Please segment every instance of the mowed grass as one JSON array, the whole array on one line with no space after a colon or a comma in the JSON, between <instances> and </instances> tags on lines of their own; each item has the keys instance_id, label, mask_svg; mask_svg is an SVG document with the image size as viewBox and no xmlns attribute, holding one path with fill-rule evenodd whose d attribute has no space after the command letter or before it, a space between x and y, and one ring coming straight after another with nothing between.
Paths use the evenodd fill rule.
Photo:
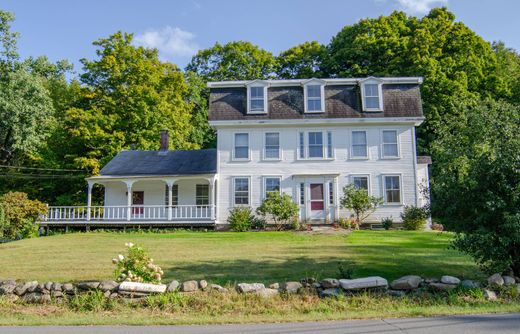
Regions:
<instances>
[{"instance_id":1,"label":"mowed grass","mask_svg":"<svg viewBox=\"0 0 520 334\"><path fill-rule=\"evenodd\" d=\"M356 277L379 275L391 280L406 274L415 274L427 277L437 277L445 274L468 278L477 278L482 275L470 258L450 248L451 234L434 232L380 231L356 231L348 235L310 234L298 232L197 232L180 231L168 233L128 233L106 232L72 233L18 241L0 245L0 278L12 278L24 280L53 281L71 281L113 279L112 258L125 251L125 242L132 242L145 247L165 273L165 281L172 280L205 279L212 283L229 284L237 282L261 282L268 283L299 279L303 277L338 277L338 263L354 263Z\"/></svg>"}]
</instances>

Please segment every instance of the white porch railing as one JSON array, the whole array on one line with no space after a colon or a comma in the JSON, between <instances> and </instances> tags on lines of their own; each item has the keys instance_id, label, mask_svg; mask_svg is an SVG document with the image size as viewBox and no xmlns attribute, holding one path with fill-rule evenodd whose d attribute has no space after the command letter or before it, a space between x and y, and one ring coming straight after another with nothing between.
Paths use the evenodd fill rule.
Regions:
<instances>
[{"instance_id":1,"label":"white porch railing","mask_svg":"<svg viewBox=\"0 0 520 334\"><path fill-rule=\"evenodd\" d=\"M214 205L180 205L176 206L152 205L133 205L131 206L91 206L90 208L86 206L49 206L47 214L43 218L44 221L64 222L69 221L163 221L196 220L215 220L215 209Z\"/></svg>"}]
</instances>

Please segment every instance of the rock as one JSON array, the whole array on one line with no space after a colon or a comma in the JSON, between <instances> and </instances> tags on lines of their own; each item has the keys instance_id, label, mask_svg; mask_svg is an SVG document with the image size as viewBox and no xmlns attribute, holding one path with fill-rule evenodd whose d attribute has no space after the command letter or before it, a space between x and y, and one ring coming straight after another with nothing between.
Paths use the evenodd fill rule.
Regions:
<instances>
[{"instance_id":1,"label":"rock","mask_svg":"<svg viewBox=\"0 0 520 334\"><path fill-rule=\"evenodd\" d=\"M408 275L399 278L393 281L390 285L391 289L398 290L410 290L417 289L422 281L422 277L415 275Z\"/></svg>"},{"instance_id":2,"label":"rock","mask_svg":"<svg viewBox=\"0 0 520 334\"><path fill-rule=\"evenodd\" d=\"M211 290L217 291L222 293L227 292L228 292L228 289L225 288L219 285L215 284L211 284L210 287Z\"/></svg>"},{"instance_id":3,"label":"rock","mask_svg":"<svg viewBox=\"0 0 520 334\"><path fill-rule=\"evenodd\" d=\"M16 289L17 285L12 283L13 282L8 282L0 286L0 295L8 295L13 294L15 289Z\"/></svg>"},{"instance_id":4,"label":"rock","mask_svg":"<svg viewBox=\"0 0 520 334\"><path fill-rule=\"evenodd\" d=\"M500 286L504 285L504 280L500 274L499 273L495 273L489 277L487 281L490 286L494 285L496 286Z\"/></svg>"},{"instance_id":5,"label":"rock","mask_svg":"<svg viewBox=\"0 0 520 334\"><path fill-rule=\"evenodd\" d=\"M314 283L316 282L316 279L311 277L307 277L309 278L304 278L300 279L300 283L301 283L303 287L309 287Z\"/></svg>"},{"instance_id":6,"label":"rock","mask_svg":"<svg viewBox=\"0 0 520 334\"><path fill-rule=\"evenodd\" d=\"M108 281L102 281L99 286L99 289L105 292L108 291L112 292L117 290L120 284L114 281L110 280Z\"/></svg>"},{"instance_id":7,"label":"rock","mask_svg":"<svg viewBox=\"0 0 520 334\"><path fill-rule=\"evenodd\" d=\"M100 284L99 282L82 282L77 284L77 288L81 290L93 290L98 288Z\"/></svg>"},{"instance_id":8,"label":"rock","mask_svg":"<svg viewBox=\"0 0 520 334\"><path fill-rule=\"evenodd\" d=\"M297 293L299 289L300 289L303 287L301 283L299 282L286 282L282 285L281 290L288 293Z\"/></svg>"},{"instance_id":9,"label":"rock","mask_svg":"<svg viewBox=\"0 0 520 334\"><path fill-rule=\"evenodd\" d=\"M510 276L502 276L504 283L505 286L510 286L515 284L516 282L514 278Z\"/></svg>"},{"instance_id":10,"label":"rock","mask_svg":"<svg viewBox=\"0 0 520 334\"><path fill-rule=\"evenodd\" d=\"M150 293L146 292L127 291L123 291L119 290L118 293L120 296L130 298L141 298L146 297L150 295Z\"/></svg>"},{"instance_id":11,"label":"rock","mask_svg":"<svg viewBox=\"0 0 520 334\"><path fill-rule=\"evenodd\" d=\"M45 290L44 285L43 283L39 283L34 290L34 292L38 292L42 293Z\"/></svg>"},{"instance_id":12,"label":"rock","mask_svg":"<svg viewBox=\"0 0 520 334\"><path fill-rule=\"evenodd\" d=\"M460 284L460 279L456 277L452 276L444 275L446 276L442 276L440 282L446 284L456 285Z\"/></svg>"},{"instance_id":13,"label":"rock","mask_svg":"<svg viewBox=\"0 0 520 334\"><path fill-rule=\"evenodd\" d=\"M21 296L23 295L30 290L34 291L34 289L37 285L38 283L35 281L31 282L27 282L23 284L19 285L15 288L14 293L19 296Z\"/></svg>"},{"instance_id":14,"label":"rock","mask_svg":"<svg viewBox=\"0 0 520 334\"><path fill-rule=\"evenodd\" d=\"M440 291L450 291L456 288L458 286L454 284L438 283L430 283L429 286L434 289Z\"/></svg>"},{"instance_id":15,"label":"rock","mask_svg":"<svg viewBox=\"0 0 520 334\"><path fill-rule=\"evenodd\" d=\"M36 292L32 292L34 293L29 293L25 294L22 298L23 301L27 303L41 303L50 302L51 300L50 295L46 295Z\"/></svg>"},{"instance_id":16,"label":"rock","mask_svg":"<svg viewBox=\"0 0 520 334\"><path fill-rule=\"evenodd\" d=\"M204 290L205 289L207 288L208 284L206 280L200 280L198 284L200 289Z\"/></svg>"},{"instance_id":17,"label":"rock","mask_svg":"<svg viewBox=\"0 0 520 334\"><path fill-rule=\"evenodd\" d=\"M55 290L52 290L51 293L51 297L55 298L59 298L63 297L63 292Z\"/></svg>"},{"instance_id":18,"label":"rock","mask_svg":"<svg viewBox=\"0 0 520 334\"><path fill-rule=\"evenodd\" d=\"M497 296L495 292L491 290L485 289L484 290L484 297L486 300L490 300L492 301L497 300Z\"/></svg>"},{"instance_id":19,"label":"rock","mask_svg":"<svg viewBox=\"0 0 520 334\"><path fill-rule=\"evenodd\" d=\"M387 289L387 294L394 297L404 297L406 294L407 293L403 290L411 290L409 289L403 289L395 290L389 289L388 291Z\"/></svg>"},{"instance_id":20,"label":"rock","mask_svg":"<svg viewBox=\"0 0 520 334\"><path fill-rule=\"evenodd\" d=\"M130 282L122 282L119 286L118 291L145 293L147 294L152 293L164 293L166 290L167 286L163 284L152 284L148 283Z\"/></svg>"},{"instance_id":21,"label":"rock","mask_svg":"<svg viewBox=\"0 0 520 334\"><path fill-rule=\"evenodd\" d=\"M439 283L439 279L435 278L425 278L424 281L424 283L428 284L433 283Z\"/></svg>"},{"instance_id":22,"label":"rock","mask_svg":"<svg viewBox=\"0 0 520 334\"><path fill-rule=\"evenodd\" d=\"M73 294L74 292L74 288L73 284L69 283L67 283L62 285L62 291L68 294Z\"/></svg>"},{"instance_id":23,"label":"rock","mask_svg":"<svg viewBox=\"0 0 520 334\"><path fill-rule=\"evenodd\" d=\"M176 291L179 287L180 283L176 280L172 280L168 285L166 291L168 292L172 292Z\"/></svg>"},{"instance_id":24,"label":"rock","mask_svg":"<svg viewBox=\"0 0 520 334\"><path fill-rule=\"evenodd\" d=\"M104 296L107 298L109 298L112 293L110 290L106 290L104 293Z\"/></svg>"},{"instance_id":25,"label":"rock","mask_svg":"<svg viewBox=\"0 0 520 334\"><path fill-rule=\"evenodd\" d=\"M110 294L109 298L111 299L115 299L120 297L118 293L116 292L114 292Z\"/></svg>"},{"instance_id":26,"label":"rock","mask_svg":"<svg viewBox=\"0 0 520 334\"><path fill-rule=\"evenodd\" d=\"M322 287L325 289L335 288L339 287L339 282L337 279L331 278L325 278L327 279L323 279L320 283L321 287Z\"/></svg>"},{"instance_id":27,"label":"rock","mask_svg":"<svg viewBox=\"0 0 520 334\"><path fill-rule=\"evenodd\" d=\"M52 289L50 290L55 291L62 291L62 284L57 282L52 285Z\"/></svg>"},{"instance_id":28,"label":"rock","mask_svg":"<svg viewBox=\"0 0 520 334\"><path fill-rule=\"evenodd\" d=\"M265 285L262 283L241 283L236 286L236 290L240 293L245 293L254 292L263 289L265 289Z\"/></svg>"},{"instance_id":29,"label":"rock","mask_svg":"<svg viewBox=\"0 0 520 334\"><path fill-rule=\"evenodd\" d=\"M312 286L314 289L322 289L322 287L320 283L313 283ZM339 280L338 283L339 285Z\"/></svg>"},{"instance_id":30,"label":"rock","mask_svg":"<svg viewBox=\"0 0 520 334\"><path fill-rule=\"evenodd\" d=\"M279 291L276 289L265 288L257 290L254 293L259 296L263 297L264 298L269 298L279 294Z\"/></svg>"},{"instance_id":31,"label":"rock","mask_svg":"<svg viewBox=\"0 0 520 334\"><path fill-rule=\"evenodd\" d=\"M478 288L478 284L471 280L463 280L461 283L461 285L463 288L470 289Z\"/></svg>"},{"instance_id":32,"label":"rock","mask_svg":"<svg viewBox=\"0 0 520 334\"><path fill-rule=\"evenodd\" d=\"M280 284L278 283L273 283L269 285L269 288L272 289L280 289Z\"/></svg>"},{"instance_id":33,"label":"rock","mask_svg":"<svg viewBox=\"0 0 520 334\"><path fill-rule=\"evenodd\" d=\"M193 292L198 290L198 282L194 280L190 280L192 281L187 281L182 283L181 286L181 291L186 292Z\"/></svg>"},{"instance_id":34,"label":"rock","mask_svg":"<svg viewBox=\"0 0 520 334\"><path fill-rule=\"evenodd\" d=\"M51 291L53 286L53 282L48 282L44 284L44 289L50 291Z\"/></svg>"},{"instance_id":35,"label":"rock","mask_svg":"<svg viewBox=\"0 0 520 334\"><path fill-rule=\"evenodd\" d=\"M320 298L337 297L341 295L343 295L343 291L339 288L327 288L329 289L325 289L319 293Z\"/></svg>"},{"instance_id":36,"label":"rock","mask_svg":"<svg viewBox=\"0 0 520 334\"><path fill-rule=\"evenodd\" d=\"M379 288L387 288L388 284L387 280L381 277L377 276L369 277L354 279L340 279L339 282L341 287L345 290L356 290L360 289Z\"/></svg>"},{"instance_id":37,"label":"rock","mask_svg":"<svg viewBox=\"0 0 520 334\"><path fill-rule=\"evenodd\" d=\"M31 282L27 282L30 283L30 287L29 285L26 292L35 292L35 291L38 287L39 285L37 281L33 281Z\"/></svg>"}]
</instances>

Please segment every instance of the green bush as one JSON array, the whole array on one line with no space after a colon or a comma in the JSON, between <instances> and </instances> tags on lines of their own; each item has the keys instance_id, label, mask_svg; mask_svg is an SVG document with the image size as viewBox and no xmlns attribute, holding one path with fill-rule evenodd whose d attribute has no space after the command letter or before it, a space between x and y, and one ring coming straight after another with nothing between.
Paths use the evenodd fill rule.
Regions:
<instances>
[{"instance_id":1,"label":"green bush","mask_svg":"<svg viewBox=\"0 0 520 334\"><path fill-rule=\"evenodd\" d=\"M298 223L297 219L299 208L290 195L286 194L281 194L278 192L270 192L267 197L257 209L257 214L261 215L265 220L267 216L273 221L277 230L281 230L288 227L294 229Z\"/></svg>"},{"instance_id":2,"label":"green bush","mask_svg":"<svg viewBox=\"0 0 520 334\"><path fill-rule=\"evenodd\" d=\"M266 223L265 219L258 217L254 217L251 225L251 229L254 230L265 230L267 226L267 221Z\"/></svg>"},{"instance_id":3,"label":"green bush","mask_svg":"<svg viewBox=\"0 0 520 334\"><path fill-rule=\"evenodd\" d=\"M428 212L423 208L418 207L414 206L406 206L401 214L402 222L403 220L403 225L406 230L424 230L425 226L428 216Z\"/></svg>"},{"instance_id":4,"label":"green bush","mask_svg":"<svg viewBox=\"0 0 520 334\"><path fill-rule=\"evenodd\" d=\"M230 225L231 229L237 232L242 232L247 231L251 229L255 220L255 218L252 213L252 209L249 207L236 207L231 210L227 221Z\"/></svg>"},{"instance_id":5,"label":"green bush","mask_svg":"<svg viewBox=\"0 0 520 334\"><path fill-rule=\"evenodd\" d=\"M8 192L0 197L0 239L4 239L13 240L38 236L38 227L36 221L40 215L46 214L47 209L44 203L36 200L30 200L27 194L22 192Z\"/></svg>"},{"instance_id":6,"label":"green bush","mask_svg":"<svg viewBox=\"0 0 520 334\"><path fill-rule=\"evenodd\" d=\"M343 187L343 196L340 200L341 207L353 211L357 223L360 224L373 212L374 212L379 205L383 203L383 199L378 197L370 196L366 190L362 188L359 188L351 184Z\"/></svg>"},{"instance_id":7,"label":"green bush","mask_svg":"<svg viewBox=\"0 0 520 334\"><path fill-rule=\"evenodd\" d=\"M120 253L117 258L112 259L112 261L116 266L114 274L118 282L126 281L135 282L160 283L163 274L164 274L161 268L153 263L153 259L149 257L146 251L141 247L136 246L131 243L126 243L125 245L128 249L128 253L125 257Z\"/></svg>"},{"instance_id":8,"label":"green bush","mask_svg":"<svg viewBox=\"0 0 520 334\"><path fill-rule=\"evenodd\" d=\"M101 290L94 290L84 293L80 294L76 294L70 301L70 305L74 310L81 311L94 311L96 312L110 310L114 308L114 301L106 297Z\"/></svg>"},{"instance_id":9,"label":"green bush","mask_svg":"<svg viewBox=\"0 0 520 334\"><path fill-rule=\"evenodd\" d=\"M389 230L392 226L393 224L393 220L391 218L387 217L385 218L383 218L381 222L382 225L385 230Z\"/></svg>"}]
</instances>

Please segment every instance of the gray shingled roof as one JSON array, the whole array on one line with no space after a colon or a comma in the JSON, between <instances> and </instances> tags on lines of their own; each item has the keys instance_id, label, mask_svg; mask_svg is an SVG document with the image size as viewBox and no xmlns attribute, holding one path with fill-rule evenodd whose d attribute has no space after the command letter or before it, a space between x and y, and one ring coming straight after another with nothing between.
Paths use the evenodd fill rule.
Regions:
<instances>
[{"instance_id":1,"label":"gray shingled roof","mask_svg":"<svg viewBox=\"0 0 520 334\"><path fill-rule=\"evenodd\" d=\"M128 176L151 175L182 175L205 174L211 174L216 173L217 157L216 149L206 149L202 150L187 150L157 151L123 151L118 154L100 170L100 175L105 176Z\"/></svg>"}]
</instances>

